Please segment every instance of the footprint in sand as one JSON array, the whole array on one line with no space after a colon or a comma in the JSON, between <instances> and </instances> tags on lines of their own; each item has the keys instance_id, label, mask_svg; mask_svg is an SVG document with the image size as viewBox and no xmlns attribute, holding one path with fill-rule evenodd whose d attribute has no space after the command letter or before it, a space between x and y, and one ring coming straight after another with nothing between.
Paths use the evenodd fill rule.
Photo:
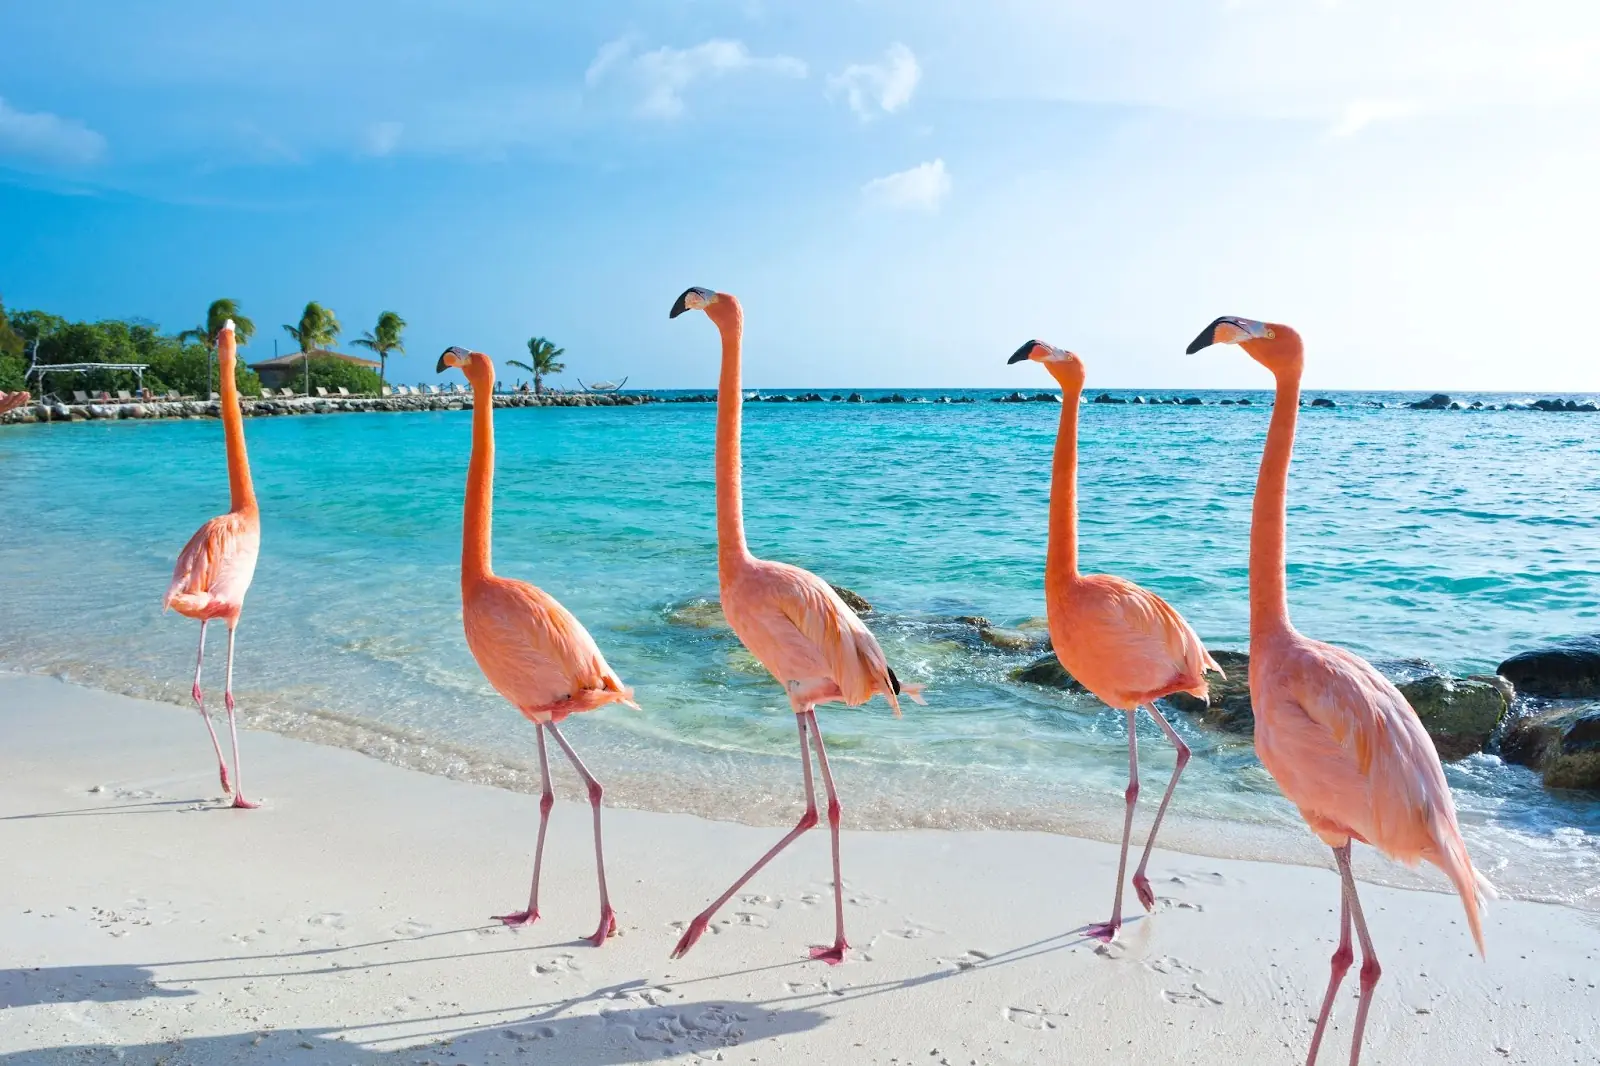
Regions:
<instances>
[{"instance_id":1,"label":"footprint in sand","mask_svg":"<svg viewBox=\"0 0 1600 1066\"><path fill-rule=\"evenodd\" d=\"M1175 957L1168 955L1144 961L1144 965L1154 972L1164 974L1197 974L1203 972L1200 968L1190 965Z\"/></svg>"},{"instance_id":2,"label":"footprint in sand","mask_svg":"<svg viewBox=\"0 0 1600 1066\"><path fill-rule=\"evenodd\" d=\"M866 907L882 905L888 903L887 899L865 892L852 891L847 888L845 895L845 903L855 906Z\"/></svg>"},{"instance_id":3,"label":"footprint in sand","mask_svg":"<svg viewBox=\"0 0 1600 1066\"><path fill-rule=\"evenodd\" d=\"M537 975L552 976L559 976L579 972L582 968L574 960L574 956L570 954L562 954L534 964L531 971Z\"/></svg>"},{"instance_id":4,"label":"footprint in sand","mask_svg":"<svg viewBox=\"0 0 1600 1066\"><path fill-rule=\"evenodd\" d=\"M784 986L790 995L801 996L830 994L835 995L842 995L842 992L834 989L830 980L825 978L814 980L785 982Z\"/></svg>"},{"instance_id":5,"label":"footprint in sand","mask_svg":"<svg viewBox=\"0 0 1600 1066\"><path fill-rule=\"evenodd\" d=\"M414 937L426 932L432 927L428 924L414 919L406 919L394 926L391 930L391 934L400 937Z\"/></svg>"},{"instance_id":6,"label":"footprint in sand","mask_svg":"<svg viewBox=\"0 0 1600 1066\"><path fill-rule=\"evenodd\" d=\"M635 1007L659 1007L662 1001L668 994L668 990L659 986L649 986L647 987L634 987L610 992L606 998L626 1006Z\"/></svg>"},{"instance_id":7,"label":"footprint in sand","mask_svg":"<svg viewBox=\"0 0 1600 1066\"><path fill-rule=\"evenodd\" d=\"M1164 911L1176 909L1198 912L1204 912L1204 905L1168 896L1158 896L1155 901L1154 911Z\"/></svg>"},{"instance_id":8,"label":"footprint in sand","mask_svg":"<svg viewBox=\"0 0 1600 1066\"><path fill-rule=\"evenodd\" d=\"M126 788L118 787L111 792L116 799L140 801L158 798L159 794L153 790L134 788Z\"/></svg>"},{"instance_id":9,"label":"footprint in sand","mask_svg":"<svg viewBox=\"0 0 1600 1066\"><path fill-rule=\"evenodd\" d=\"M1016 1007L1007 1007L1003 1013L1004 1018L1013 1024L1032 1031L1053 1031L1061 1028L1066 1024L1068 1016L1065 1012L1054 1012Z\"/></svg>"},{"instance_id":10,"label":"footprint in sand","mask_svg":"<svg viewBox=\"0 0 1600 1066\"><path fill-rule=\"evenodd\" d=\"M770 928L770 923L766 918L753 912L739 912L734 915L733 925L758 928Z\"/></svg>"},{"instance_id":11,"label":"footprint in sand","mask_svg":"<svg viewBox=\"0 0 1600 1066\"><path fill-rule=\"evenodd\" d=\"M943 931L932 928L911 920L907 919L904 928L885 930L886 934L903 939L920 939L933 935L942 935Z\"/></svg>"},{"instance_id":12,"label":"footprint in sand","mask_svg":"<svg viewBox=\"0 0 1600 1066\"><path fill-rule=\"evenodd\" d=\"M739 896L739 902L748 907L761 907L771 909L781 909L783 901L766 894L754 893L749 893Z\"/></svg>"},{"instance_id":13,"label":"footprint in sand","mask_svg":"<svg viewBox=\"0 0 1600 1066\"><path fill-rule=\"evenodd\" d=\"M942 957L938 958L937 962L951 967L958 971L967 971L977 967L991 958L990 954L976 950L968 950L959 956L950 958Z\"/></svg>"},{"instance_id":14,"label":"footprint in sand","mask_svg":"<svg viewBox=\"0 0 1600 1066\"><path fill-rule=\"evenodd\" d=\"M348 918L343 912L325 912L313 916L307 919L307 924L314 927L331 929L337 931L344 931L348 926Z\"/></svg>"},{"instance_id":15,"label":"footprint in sand","mask_svg":"<svg viewBox=\"0 0 1600 1066\"><path fill-rule=\"evenodd\" d=\"M1162 996L1169 1004L1199 1008L1222 1005L1223 1001L1202 989L1198 984L1191 984L1188 990L1167 990L1162 992Z\"/></svg>"},{"instance_id":16,"label":"footprint in sand","mask_svg":"<svg viewBox=\"0 0 1600 1066\"><path fill-rule=\"evenodd\" d=\"M557 1034L557 1030L553 1027L546 1025L515 1029L508 1028L501 1030L503 1036L513 1041L520 1042L531 1041L554 1038Z\"/></svg>"}]
</instances>

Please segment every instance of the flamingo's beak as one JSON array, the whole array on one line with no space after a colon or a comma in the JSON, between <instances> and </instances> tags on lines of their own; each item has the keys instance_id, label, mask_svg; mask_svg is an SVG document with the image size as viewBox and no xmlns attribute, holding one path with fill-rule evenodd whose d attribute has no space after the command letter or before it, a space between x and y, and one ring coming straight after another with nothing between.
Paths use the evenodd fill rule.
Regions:
<instances>
[{"instance_id":1,"label":"flamingo's beak","mask_svg":"<svg viewBox=\"0 0 1600 1066\"><path fill-rule=\"evenodd\" d=\"M1059 362L1066 362L1074 358L1073 353L1058 348L1036 339L1027 342L1016 350L1008 360L1008 365L1027 360L1037 361L1042 363Z\"/></svg>"},{"instance_id":2,"label":"flamingo's beak","mask_svg":"<svg viewBox=\"0 0 1600 1066\"><path fill-rule=\"evenodd\" d=\"M1187 347L1186 354L1194 354L1209 346L1217 344L1236 344L1251 340L1273 339L1275 332L1263 322L1225 315L1216 319L1202 331Z\"/></svg>"},{"instance_id":3,"label":"flamingo's beak","mask_svg":"<svg viewBox=\"0 0 1600 1066\"><path fill-rule=\"evenodd\" d=\"M446 349L439 358L436 365L436 373L443 373L448 367L463 367L470 356L469 351L457 346L453 346Z\"/></svg>"},{"instance_id":4,"label":"flamingo's beak","mask_svg":"<svg viewBox=\"0 0 1600 1066\"><path fill-rule=\"evenodd\" d=\"M675 302L669 314L669 319L674 319L686 311L704 308L715 301L715 292L702 287L691 287L681 294Z\"/></svg>"},{"instance_id":5,"label":"flamingo's beak","mask_svg":"<svg viewBox=\"0 0 1600 1066\"><path fill-rule=\"evenodd\" d=\"M1043 344L1040 340L1033 339L1026 342L1013 353L1008 360L1008 365L1031 359L1035 349Z\"/></svg>"}]
</instances>

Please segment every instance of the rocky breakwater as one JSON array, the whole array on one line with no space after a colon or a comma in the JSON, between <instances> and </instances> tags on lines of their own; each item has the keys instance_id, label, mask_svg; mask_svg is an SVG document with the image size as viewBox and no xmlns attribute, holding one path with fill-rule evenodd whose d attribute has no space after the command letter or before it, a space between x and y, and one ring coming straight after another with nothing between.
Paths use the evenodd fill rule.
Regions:
<instances>
[{"instance_id":1,"label":"rocky breakwater","mask_svg":"<svg viewBox=\"0 0 1600 1066\"><path fill-rule=\"evenodd\" d=\"M376 397L303 397L241 401L241 410L245 417L363 412L399 412L461 410L470 405L471 395L466 393L443 393L436 395ZM126 403L34 404L14 411L0 419L7 422L61 422L95 420L220 418L220 407L217 401L181 400L158 400ZM657 402L650 394L497 394L494 398L495 408L602 406L629 406Z\"/></svg>"},{"instance_id":2,"label":"rocky breakwater","mask_svg":"<svg viewBox=\"0 0 1600 1066\"><path fill-rule=\"evenodd\" d=\"M1484 676L1456 678L1434 672L1429 664L1415 659L1375 663L1395 682L1419 716L1443 761L1452 761L1485 749L1510 707L1514 689L1503 678ZM1195 718L1204 727L1243 738L1253 736L1254 722L1248 683L1248 653L1229 650L1212 650L1211 654L1226 673L1226 679L1212 676L1206 700L1181 692L1162 700L1172 708ZM1053 653L1012 672L1013 680L1078 691L1082 688L1061 666Z\"/></svg>"},{"instance_id":3,"label":"rocky breakwater","mask_svg":"<svg viewBox=\"0 0 1600 1066\"><path fill-rule=\"evenodd\" d=\"M1514 656L1501 663L1497 670L1529 698L1524 712L1509 724L1501 742L1501 755L1507 761L1524 765L1540 773L1547 788L1600 790L1600 634L1578 637Z\"/></svg>"}]
</instances>

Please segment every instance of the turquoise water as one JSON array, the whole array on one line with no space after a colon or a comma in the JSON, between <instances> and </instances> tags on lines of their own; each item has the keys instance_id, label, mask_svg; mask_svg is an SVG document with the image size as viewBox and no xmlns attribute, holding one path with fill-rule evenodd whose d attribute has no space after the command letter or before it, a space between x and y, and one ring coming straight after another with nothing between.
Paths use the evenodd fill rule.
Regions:
<instances>
[{"instance_id":1,"label":"turquoise water","mask_svg":"<svg viewBox=\"0 0 1600 1066\"><path fill-rule=\"evenodd\" d=\"M927 684L930 705L895 721L881 704L821 713L853 825L1028 826L1111 837L1119 831L1127 752L1121 718L1088 699L1013 684L1006 673L1030 656L990 650L943 618L977 613L1005 626L1043 615L1042 566L1056 404L747 404L745 417L746 519L754 551L805 566L875 603L872 623L902 678ZM470 414L441 412L253 419L245 425L263 514L263 552L239 634L238 695L246 723L351 746L424 769L531 789L532 730L482 682L461 637L456 567ZM782 692L694 602L716 594L711 405L665 404L628 408L502 410L497 416L496 570L547 588L582 619L645 708L601 710L569 731L619 804L776 822L788 816L799 790L793 725ZM1306 632L1375 658L1422 658L1455 673L1489 670L1510 652L1600 627L1600 416L1527 412L1437 413L1350 405L1402 396L1333 394L1345 407L1304 412L1291 488L1290 581L1294 620ZM193 421L0 427L0 667L60 673L92 685L183 701L198 627L158 608L175 554L199 522L227 507L220 425ZM1083 565L1129 577L1167 596L1213 647L1245 648L1248 508L1268 414L1263 393L1253 408L1085 405L1082 415ZM1449 768L1473 851L1503 888L1600 907L1600 803L1544 793L1533 774L1485 754ZM1246 745L1174 719L1196 751L1163 839L1194 850L1316 860L1319 851ZM1150 795L1171 771L1171 752L1149 723L1140 733ZM194 751L174 755L203 762L210 747L197 723ZM220 689L220 640L207 674Z\"/></svg>"}]
</instances>

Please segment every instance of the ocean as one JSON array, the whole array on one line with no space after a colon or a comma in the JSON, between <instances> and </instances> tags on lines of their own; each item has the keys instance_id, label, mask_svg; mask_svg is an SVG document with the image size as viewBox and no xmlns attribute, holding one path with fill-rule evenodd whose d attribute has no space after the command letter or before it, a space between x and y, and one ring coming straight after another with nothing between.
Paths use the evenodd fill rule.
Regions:
<instances>
[{"instance_id":1,"label":"ocean","mask_svg":"<svg viewBox=\"0 0 1600 1066\"><path fill-rule=\"evenodd\" d=\"M990 403L1009 390L899 390L910 399L974 396L976 404L746 404L744 449L746 522L754 553L802 565L872 601L871 623L901 678L925 684L929 703L895 720L883 703L819 711L851 827L1036 828L1118 839L1127 761L1123 717L1086 697L1017 684L1007 675L1032 656L983 646L949 618L979 614L1004 627L1040 617L1050 463L1059 405ZM457 566L470 414L464 411L247 419L246 431L263 517L262 557L239 630L236 688L243 723L363 750L419 769L536 791L534 730L484 683L462 638ZM515 409L497 413L496 572L543 586L581 618L644 709L608 708L574 721L567 733L618 804L775 824L792 819L800 791L794 729L783 693L704 606L716 597L712 404L666 403L631 407ZM1508 654L1600 627L1600 416L1522 411L1436 412L1396 408L1412 394L1311 393L1341 406L1303 411L1291 484L1288 574L1292 615L1301 631L1377 659L1422 659L1451 674L1491 671ZM200 420L0 427L0 668L53 673L93 686L186 703L198 625L159 609L175 556L197 525L228 506L220 423ZM1271 399L1267 393L1158 392L1203 397L1204 406L1084 405L1080 486L1082 566L1130 578L1166 596L1213 648L1246 649L1248 512ZM1471 850L1492 880L1519 895L1600 909L1600 799L1545 792L1534 773L1482 753L1447 767ZM1319 862L1326 856L1257 762L1248 742L1206 731L1176 711L1168 716L1195 750L1161 839L1191 852ZM1171 749L1147 717L1141 723L1146 825L1172 764ZM211 641L206 686L220 708L224 640ZM192 750L173 752L174 765L209 761L209 742L196 722ZM1361 873L1411 883L1362 849ZM1455 399L1524 403L1539 397L1478 394ZM270 804L272 781L247 777Z\"/></svg>"}]
</instances>

